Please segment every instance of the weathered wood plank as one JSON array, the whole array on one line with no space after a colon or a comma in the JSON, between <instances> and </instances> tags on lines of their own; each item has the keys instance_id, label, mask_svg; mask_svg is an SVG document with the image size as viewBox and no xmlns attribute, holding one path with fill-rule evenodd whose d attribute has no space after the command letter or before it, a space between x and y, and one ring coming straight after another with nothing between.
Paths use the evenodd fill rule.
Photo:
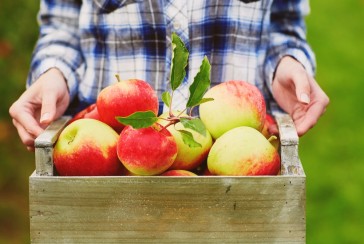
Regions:
<instances>
[{"instance_id":1,"label":"weathered wood plank","mask_svg":"<svg viewBox=\"0 0 364 244\"><path fill-rule=\"evenodd\" d=\"M103 242L122 243L150 242L165 243L228 243L255 242L259 243L270 242L305 243L305 177L270 176L266 177L130 177L40 177L33 174L30 178L30 202L31 238L33 243L99 243Z\"/></svg>"},{"instance_id":2,"label":"weathered wood plank","mask_svg":"<svg viewBox=\"0 0 364 244\"><path fill-rule=\"evenodd\" d=\"M281 167L281 175L305 175L298 153L298 147L299 139L295 127L294 123L291 118L288 114L276 112L274 113L274 117L278 125L279 131L280 142L281 146L280 145Z\"/></svg>"},{"instance_id":3,"label":"weathered wood plank","mask_svg":"<svg viewBox=\"0 0 364 244\"><path fill-rule=\"evenodd\" d=\"M67 116L63 116L57 120L49 125L42 134L38 136L35 140L35 157L36 171L37 175L42 176L50 176L54 174L53 155L53 147L60 133L67 123L72 117Z\"/></svg>"}]
</instances>

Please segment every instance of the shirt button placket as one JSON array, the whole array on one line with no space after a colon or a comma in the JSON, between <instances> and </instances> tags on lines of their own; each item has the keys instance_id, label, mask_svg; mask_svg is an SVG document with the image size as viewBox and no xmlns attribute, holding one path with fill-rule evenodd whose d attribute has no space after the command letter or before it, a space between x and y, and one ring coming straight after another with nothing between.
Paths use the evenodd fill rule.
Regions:
<instances>
[{"instance_id":1,"label":"shirt button placket","mask_svg":"<svg viewBox=\"0 0 364 244\"><path fill-rule=\"evenodd\" d=\"M187 5L185 1L177 0L171 0L166 10L166 13L167 17L170 21L170 27L172 31L178 33L178 35L185 37L183 38L188 38L188 20Z\"/></svg>"}]
</instances>

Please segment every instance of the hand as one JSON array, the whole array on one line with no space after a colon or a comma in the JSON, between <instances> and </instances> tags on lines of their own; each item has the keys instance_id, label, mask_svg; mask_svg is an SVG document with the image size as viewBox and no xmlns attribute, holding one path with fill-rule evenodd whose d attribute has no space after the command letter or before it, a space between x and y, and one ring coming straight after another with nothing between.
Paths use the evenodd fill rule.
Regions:
<instances>
[{"instance_id":1,"label":"hand","mask_svg":"<svg viewBox=\"0 0 364 244\"><path fill-rule=\"evenodd\" d=\"M320 117L325 111L329 103L329 98L320 87L317 83L314 78L309 75L301 64L293 58L285 55L278 64L272 86L273 95L279 106L291 116L295 124L298 135L300 136L304 135L307 131L315 125ZM276 128L271 128L271 133L276 133Z\"/></svg>"},{"instance_id":2,"label":"hand","mask_svg":"<svg viewBox=\"0 0 364 244\"><path fill-rule=\"evenodd\" d=\"M68 106L70 101L70 97L65 79L60 71L56 68L52 68L39 77L39 79L33 84L21 95L17 101L13 103L9 110L10 115L13 119L13 123L17 130L21 140L28 150L33 151L34 149L34 141L36 137L40 135L49 124L64 113Z\"/></svg>"}]
</instances>

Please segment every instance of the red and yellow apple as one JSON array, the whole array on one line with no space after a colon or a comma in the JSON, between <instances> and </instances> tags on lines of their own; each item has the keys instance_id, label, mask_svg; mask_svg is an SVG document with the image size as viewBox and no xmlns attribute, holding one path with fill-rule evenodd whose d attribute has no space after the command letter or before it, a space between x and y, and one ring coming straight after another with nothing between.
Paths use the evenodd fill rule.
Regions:
<instances>
[{"instance_id":1,"label":"red and yellow apple","mask_svg":"<svg viewBox=\"0 0 364 244\"><path fill-rule=\"evenodd\" d=\"M167 128L173 136L177 144L178 151L177 156L173 163L169 169L190 170L194 169L200 165L207 157L209 151L212 145L212 138L209 132L207 130L205 136L193 130L188 128L184 128L184 126L179 122L175 124L167 127ZM191 147L184 143L182 136L177 130L185 130L191 133L195 141L202 145L200 147ZM165 127L168 123L168 121L164 120L168 117L168 113L163 113L158 121L158 123ZM185 114L180 115L184 116Z\"/></svg>"},{"instance_id":2,"label":"red and yellow apple","mask_svg":"<svg viewBox=\"0 0 364 244\"><path fill-rule=\"evenodd\" d=\"M278 151L280 144L280 142L278 136L271 133L269 128L272 127L277 127L277 124L275 120L271 114L267 113L266 116L265 122L263 128L261 132L271 143Z\"/></svg>"},{"instance_id":3,"label":"red and yellow apple","mask_svg":"<svg viewBox=\"0 0 364 244\"><path fill-rule=\"evenodd\" d=\"M209 172L214 175L235 176L273 175L277 175L280 168L280 157L277 151L265 137L260 132L253 128L246 126L241 126L233 129L225 133L216 140L209 153L207 163Z\"/></svg>"},{"instance_id":4,"label":"red and yellow apple","mask_svg":"<svg viewBox=\"0 0 364 244\"><path fill-rule=\"evenodd\" d=\"M212 98L215 100L201 104L199 108L200 117L203 122L214 139L216 139L231 129L241 126L249 126L258 130L261 131L264 124L266 112L266 104L263 95L257 87L245 81L228 81L219 84L213 87L205 93L204 98Z\"/></svg>"},{"instance_id":5,"label":"red and yellow apple","mask_svg":"<svg viewBox=\"0 0 364 244\"><path fill-rule=\"evenodd\" d=\"M156 123L150 127L138 129L136 129L130 126L125 127L120 134L117 146L117 153L120 160L126 168L127 170L136 175L157 175L162 173L170 167L174 161L177 155L177 145L172 135L168 130Z\"/></svg>"},{"instance_id":6,"label":"red and yellow apple","mask_svg":"<svg viewBox=\"0 0 364 244\"><path fill-rule=\"evenodd\" d=\"M184 170L169 170L160 175L163 176L197 176L196 174L190 171Z\"/></svg>"},{"instance_id":7,"label":"red and yellow apple","mask_svg":"<svg viewBox=\"0 0 364 244\"><path fill-rule=\"evenodd\" d=\"M116 149L119 136L111 127L104 123L97 120L84 118L85 119L79 119L66 126L61 133L55 145L53 154L54 164L59 175L64 176L99 176L118 175L122 172L123 167L117 156Z\"/></svg>"},{"instance_id":8,"label":"red and yellow apple","mask_svg":"<svg viewBox=\"0 0 364 244\"><path fill-rule=\"evenodd\" d=\"M120 81L109 86L103 89L99 94L96 102L101 121L102 121L114 128L119 133L125 126L116 120L116 116L126 117L136 112L147 111L153 111L157 116L159 104L157 95L154 90L146 81L135 79L130 79L128 80Z\"/></svg>"}]
</instances>

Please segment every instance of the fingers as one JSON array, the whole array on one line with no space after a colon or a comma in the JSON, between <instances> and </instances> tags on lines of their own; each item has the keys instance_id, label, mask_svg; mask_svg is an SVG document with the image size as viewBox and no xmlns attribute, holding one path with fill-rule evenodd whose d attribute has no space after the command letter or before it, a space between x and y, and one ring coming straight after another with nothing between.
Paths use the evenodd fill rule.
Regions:
<instances>
[{"instance_id":1,"label":"fingers","mask_svg":"<svg viewBox=\"0 0 364 244\"><path fill-rule=\"evenodd\" d=\"M34 136L38 136L43 130L35 118L34 109L29 107L28 105L20 100L19 100L11 106L9 110L9 113L13 119L16 123L14 124L17 128L17 125L22 127L27 133L32 135Z\"/></svg>"},{"instance_id":2,"label":"fingers","mask_svg":"<svg viewBox=\"0 0 364 244\"><path fill-rule=\"evenodd\" d=\"M44 93L42 101L41 113L40 122L42 124L47 125L53 121L54 120L56 108L57 100L56 94L52 94L54 93L51 91Z\"/></svg>"},{"instance_id":3,"label":"fingers","mask_svg":"<svg viewBox=\"0 0 364 244\"><path fill-rule=\"evenodd\" d=\"M27 129L25 128L19 123L15 120L13 118L13 123L17 130L20 138L22 142L27 148L27 150L32 151L34 151L34 141L37 136L27 131Z\"/></svg>"},{"instance_id":4,"label":"fingers","mask_svg":"<svg viewBox=\"0 0 364 244\"><path fill-rule=\"evenodd\" d=\"M34 150L34 139L42 133L44 128L54 120L56 116L60 116L66 109L69 103L69 96L66 82L61 72L54 68L47 71L21 95L19 99L10 107L9 112L13 119L13 123L17 130L20 138L25 145L30 150Z\"/></svg>"},{"instance_id":5,"label":"fingers","mask_svg":"<svg viewBox=\"0 0 364 244\"><path fill-rule=\"evenodd\" d=\"M23 143L28 149L32 151L34 147L34 139L38 136L43 132L43 127L38 123L39 114L38 116L39 111L39 107L36 103L32 103L28 102L28 96L23 94L10 108L9 111L10 116L13 118L13 123L17 130L20 138Z\"/></svg>"},{"instance_id":6,"label":"fingers","mask_svg":"<svg viewBox=\"0 0 364 244\"><path fill-rule=\"evenodd\" d=\"M300 121L296 123L296 128L298 136L301 136L308 132L310 129L314 127L314 126L325 111L326 107L321 104L315 104L308 109L304 118Z\"/></svg>"},{"instance_id":7,"label":"fingers","mask_svg":"<svg viewBox=\"0 0 364 244\"><path fill-rule=\"evenodd\" d=\"M327 96L314 79L308 74L303 66L298 61L286 55L280 62L276 72L276 76L272 86L273 93L274 97L281 108L291 115L294 121L298 135L301 136L314 126L325 111L329 101ZM273 127L271 131L275 131Z\"/></svg>"},{"instance_id":8,"label":"fingers","mask_svg":"<svg viewBox=\"0 0 364 244\"><path fill-rule=\"evenodd\" d=\"M295 88L296 96L298 101L305 104L309 104L311 100L310 93L311 95L311 92L309 78L306 72L303 68L299 68L296 72L293 73L292 81L293 81Z\"/></svg>"},{"instance_id":9,"label":"fingers","mask_svg":"<svg viewBox=\"0 0 364 244\"><path fill-rule=\"evenodd\" d=\"M308 105L307 109L304 116L296 123L296 127L298 135L301 136L303 135L314 126L322 115L324 114L329 103L329 98L319 86L313 78L309 78L311 86L312 94L312 103Z\"/></svg>"}]
</instances>

